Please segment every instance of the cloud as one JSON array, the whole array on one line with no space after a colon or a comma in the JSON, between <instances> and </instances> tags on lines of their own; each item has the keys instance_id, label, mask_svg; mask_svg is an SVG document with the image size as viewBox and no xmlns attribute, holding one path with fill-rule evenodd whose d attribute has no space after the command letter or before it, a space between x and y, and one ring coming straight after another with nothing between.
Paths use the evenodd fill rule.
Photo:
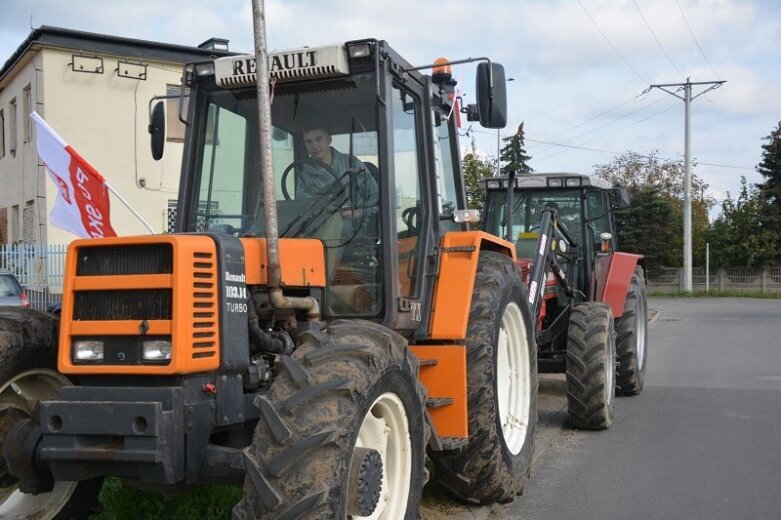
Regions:
<instances>
[{"instance_id":1,"label":"cloud","mask_svg":"<svg viewBox=\"0 0 781 520\"><path fill-rule=\"evenodd\" d=\"M700 97L692 105L692 144L695 157L704 162L752 167L759 161L761 138L769 133L781 116L781 4L775 0L678 0L698 41L716 72L712 71L695 44L674 0L634 0L676 67L664 56L631 0L579 0L612 43L643 79L638 78L607 44L576 0L513 0L430 2L399 0L389 3L352 0L266 0L268 42L270 49L283 49L370 37L384 39L411 63L425 64L442 55L451 58L487 56L504 64L509 77L509 126L499 133L507 135L524 119L528 139L563 141L573 138L568 144L619 152L633 150L643 153L658 147L663 156L674 157L683 152L683 103L660 91L632 100L651 82L679 82L690 76L693 81L727 79L725 87ZM162 3L157 0L83 0L77 3L51 0L27 0L23 2L4 2L0 26L0 61L8 57L30 32L30 14L34 26L45 24L107 34L194 46L211 37L230 38L233 51L253 51L251 4L249 0L210 1L196 0ZM540 169L562 169L588 172L593 164L610 161L610 153L530 144L529 151L536 158L561 152L540 164ZM715 190L737 192L741 173L757 183L754 171L700 166L696 168ZM487 157L496 154L496 132L483 129L476 136L479 152ZM473 101L473 66L456 68L469 103ZM653 117L648 116L668 106L676 108ZM655 98L661 101L632 114ZM576 125L582 126L559 137L560 132ZM609 114L595 117L616 106Z\"/></svg>"}]
</instances>

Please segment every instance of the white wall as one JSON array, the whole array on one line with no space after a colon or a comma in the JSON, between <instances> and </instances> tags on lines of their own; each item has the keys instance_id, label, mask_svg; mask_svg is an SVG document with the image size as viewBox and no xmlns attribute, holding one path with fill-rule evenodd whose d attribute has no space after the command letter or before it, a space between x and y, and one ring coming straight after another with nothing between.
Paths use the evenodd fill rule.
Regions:
<instances>
[{"instance_id":1,"label":"white wall","mask_svg":"<svg viewBox=\"0 0 781 520\"><path fill-rule=\"evenodd\" d=\"M181 77L181 64L148 61L146 80L119 77L116 71L118 58L104 55L104 74L92 74L72 71L70 64L73 52L54 49L43 49L43 59L45 102L39 111L49 124L81 155L101 173L107 180L144 218L157 233L165 231L167 200L177 198L182 143L167 142L164 158L157 163L152 159L149 146L148 119L149 100L156 95L166 95L166 84L179 85ZM146 228L116 197L111 196L111 222L118 235L147 234ZM67 232L49 225L48 243L67 243L75 237ZM47 214L51 209L57 190L48 180L46 186ZM141 179L146 183L144 188L138 187Z\"/></svg>"},{"instance_id":2,"label":"white wall","mask_svg":"<svg viewBox=\"0 0 781 520\"><path fill-rule=\"evenodd\" d=\"M44 201L36 196L44 194L45 187L42 167L39 172L37 154L35 150L34 131L32 140L26 141L24 136L25 120L24 88L30 87L32 109L41 101L43 95L40 71L42 62L41 55L30 51L17 68L18 72L12 77L7 77L0 93L0 107L3 111L5 122L5 154L0 160L0 208L7 208L9 237L5 240L15 241L23 238L23 213L26 201L34 200L36 216L34 220L33 237L35 241L45 240L45 226L39 226L45 214ZM14 98L16 102L16 153L11 153L12 116L9 104ZM18 218L12 218L12 206L18 206Z\"/></svg>"}]
</instances>

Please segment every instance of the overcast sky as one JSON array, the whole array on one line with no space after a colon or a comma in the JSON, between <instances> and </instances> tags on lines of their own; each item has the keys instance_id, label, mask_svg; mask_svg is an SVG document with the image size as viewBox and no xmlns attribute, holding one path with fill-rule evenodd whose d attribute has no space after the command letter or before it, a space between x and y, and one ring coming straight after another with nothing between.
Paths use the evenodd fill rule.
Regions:
<instances>
[{"instance_id":1,"label":"overcast sky","mask_svg":"<svg viewBox=\"0 0 781 520\"><path fill-rule=\"evenodd\" d=\"M710 192L720 201L728 190L736 194L741 174L756 183L762 179L753 169L760 160L763 140L781 119L781 0L452 0L447 2L339 0L266 0L268 43L272 51L370 37L385 40L412 63L427 64L437 57L459 58L485 56L504 64L508 78L509 124L502 137L513 133L519 122L525 121L527 147L536 171L591 171L594 164L609 162L614 154L631 150L643 154L656 148L664 158L684 156L684 102L656 89L641 96L650 83L726 80L724 87L696 98L691 107L692 155L700 163L694 171L710 185ZM229 38L231 50L252 52L251 1L82 0L69 2L48 0L0 0L0 62L8 58L34 27L45 25L194 46L211 37ZM496 132L474 127L478 148L485 155L496 155ZM467 102L474 102L474 68L465 66L456 70ZM462 138L462 150L469 146L469 137ZM538 141L565 144L571 147L547 145Z\"/></svg>"}]
</instances>

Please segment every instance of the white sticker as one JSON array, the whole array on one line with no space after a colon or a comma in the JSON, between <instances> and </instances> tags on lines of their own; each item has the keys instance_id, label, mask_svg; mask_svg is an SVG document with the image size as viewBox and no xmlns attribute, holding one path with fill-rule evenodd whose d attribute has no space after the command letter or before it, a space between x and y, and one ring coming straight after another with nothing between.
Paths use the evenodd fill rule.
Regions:
<instances>
[{"instance_id":1,"label":"white sticker","mask_svg":"<svg viewBox=\"0 0 781 520\"><path fill-rule=\"evenodd\" d=\"M548 238L546 234L542 234L540 238L540 246L539 253L540 255L544 255L546 250L547 242Z\"/></svg>"}]
</instances>

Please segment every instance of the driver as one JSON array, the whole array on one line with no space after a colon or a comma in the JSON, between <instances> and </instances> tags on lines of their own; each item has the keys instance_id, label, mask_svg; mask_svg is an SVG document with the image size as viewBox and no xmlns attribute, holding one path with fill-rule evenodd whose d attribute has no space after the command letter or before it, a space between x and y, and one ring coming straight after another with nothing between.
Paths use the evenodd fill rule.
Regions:
<instances>
[{"instance_id":1,"label":"driver","mask_svg":"<svg viewBox=\"0 0 781 520\"><path fill-rule=\"evenodd\" d=\"M357 207L366 207L367 216L377 212L378 194L377 182L363 163L355 157L340 152L331 146L332 138L329 131L320 123L313 123L305 129L303 134L305 146L308 154L311 159L321 162L330 167L345 185L349 182L349 175L343 175L350 170L357 173L355 198ZM296 181L296 198L316 198L334 182L334 177L326 169L307 162ZM360 218L361 210L352 211L348 208L342 208L341 213L344 218Z\"/></svg>"}]
</instances>

